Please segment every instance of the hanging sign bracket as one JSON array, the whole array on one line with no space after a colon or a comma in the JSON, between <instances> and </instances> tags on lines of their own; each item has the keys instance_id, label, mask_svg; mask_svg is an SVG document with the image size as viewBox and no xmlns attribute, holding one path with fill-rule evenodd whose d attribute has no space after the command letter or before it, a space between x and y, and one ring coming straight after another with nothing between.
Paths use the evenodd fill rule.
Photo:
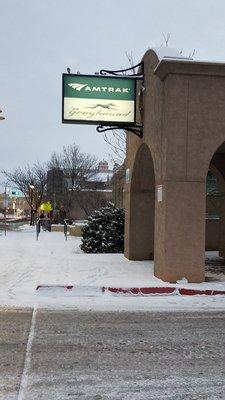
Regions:
<instances>
[{"instance_id":1,"label":"hanging sign bracket","mask_svg":"<svg viewBox=\"0 0 225 400\"><path fill-rule=\"evenodd\" d=\"M140 138L143 138L143 127L142 125L128 126L124 126L123 128L120 126L105 127L101 125L99 125L98 127L97 125L96 131L100 133L112 130L122 129L129 132L133 133Z\"/></svg>"},{"instance_id":2,"label":"hanging sign bracket","mask_svg":"<svg viewBox=\"0 0 225 400\"><path fill-rule=\"evenodd\" d=\"M141 62L129 68L118 70L106 70L104 69L100 70L100 75L110 75L122 77L135 77L139 79L143 79L144 77L144 64L142 60ZM129 132L133 133L140 138L143 138L143 125L139 124L135 124L134 126L126 126L122 127L121 125L119 126L103 127L105 126L100 125L96 128L97 132L101 133L102 132L118 129L122 129ZM135 72L136 68L138 68L139 66L139 71ZM131 73L127 72L131 71Z\"/></svg>"},{"instance_id":3,"label":"hanging sign bracket","mask_svg":"<svg viewBox=\"0 0 225 400\"><path fill-rule=\"evenodd\" d=\"M111 75L125 77L139 77L140 79L143 78L144 72L144 65L143 61L134 66L124 69L112 71L113 70L106 70L104 69L100 70L100 75ZM140 71L136 72L135 71L136 67L137 68L141 66ZM127 74L128 71L132 71L132 73Z\"/></svg>"}]
</instances>

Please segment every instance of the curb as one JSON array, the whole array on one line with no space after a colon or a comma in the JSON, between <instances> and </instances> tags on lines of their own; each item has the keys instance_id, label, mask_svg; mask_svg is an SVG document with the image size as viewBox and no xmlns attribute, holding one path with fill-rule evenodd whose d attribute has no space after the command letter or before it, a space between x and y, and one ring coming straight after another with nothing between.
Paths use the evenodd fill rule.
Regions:
<instances>
[{"instance_id":1,"label":"curb","mask_svg":"<svg viewBox=\"0 0 225 400\"><path fill-rule=\"evenodd\" d=\"M183 288L171 287L155 287L133 288L120 288L106 287L108 288L103 288L104 290L102 291L108 291L115 294L139 295L180 295L184 296L205 295L209 296L220 295L225 295L225 291L219 290L212 290L208 289L204 290L194 289Z\"/></svg>"},{"instance_id":2,"label":"curb","mask_svg":"<svg viewBox=\"0 0 225 400\"><path fill-rule=\"evenodd\" d=\"M99 287L99 289L102 293L109 292L113 294L120 295L148 296L155 295L175 295L188 296L203 295L210 296L221 295L225 296L225 291L219 290L213 290L207 289L203 290L195 289L184 288L170 287L147 287L139 288L135 287L131 288L106 287ZM67 290L78 289L82 286L66 285L51 285L39 284L36 288L36 290L43 289L59 288Z\"/></svg>"},{"instance_id":3,"label":"curb","mask_svg":"<svg viewBox=\"0 0 225 400\"><path fill-rule=\"evenodd\" d=\"M174 293L176 290L178 290L173 287L154 287L134 288L118 288L108 287L104 287L103 289L104 293L106 291L108 291L115 294L123 294L142 295L154 295L158 294L163 295L163 294L167 295L172 294L176 294Z\"/></svg>"},{"instance_id":4,"label":"curb","mask_svg":"<svg viewBox=\"0 0 225 400\"><path fill-rule=\"evenodd\" d=\"M55 288L60 288L68 290L71 290L75 287L72 285L54 285L48 284L50 285L43 284L39 284L41 285L37 285L36 290L43 289L45 289L50 288L48 289Z\"/></svg>"}]
</instances>

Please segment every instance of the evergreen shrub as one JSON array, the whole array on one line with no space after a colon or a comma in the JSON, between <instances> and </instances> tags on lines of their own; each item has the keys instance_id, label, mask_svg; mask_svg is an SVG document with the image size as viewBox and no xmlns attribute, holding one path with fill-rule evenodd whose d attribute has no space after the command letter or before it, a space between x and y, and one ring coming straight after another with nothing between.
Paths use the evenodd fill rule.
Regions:
<instances>
[{"instance_id":1,"label":"evergreen shrub","mask_svg":"<svg viewBox=\"0 0 225 400\"><path fill-rule=\"evenodd\" d=\"M122 253L124 250L124 209L117 208L110 204L107 205L107 206L93 212L88 218L87 224L83 227L82 232L82 243L80 247L84 252L89 253Z\"/></svg>"}]
</instances>

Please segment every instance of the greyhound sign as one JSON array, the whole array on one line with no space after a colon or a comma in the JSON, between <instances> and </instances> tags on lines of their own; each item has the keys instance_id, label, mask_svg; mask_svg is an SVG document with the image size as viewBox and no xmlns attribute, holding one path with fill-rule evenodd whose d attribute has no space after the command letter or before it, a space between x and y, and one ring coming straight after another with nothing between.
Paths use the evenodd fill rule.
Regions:
<instances>
[{"instance_id":1,"label":"greyhound sign","mask_svg":"<svg viewBox=\"0 0 225 400\"><path fill-rule=\"evenodd\" d=\"M94 124L109 125L120 126L118 125L134 126L136 119L136 80L128 77L116 77L97 75L63 74L62 123Z\"/></svg>"}]
</instances>

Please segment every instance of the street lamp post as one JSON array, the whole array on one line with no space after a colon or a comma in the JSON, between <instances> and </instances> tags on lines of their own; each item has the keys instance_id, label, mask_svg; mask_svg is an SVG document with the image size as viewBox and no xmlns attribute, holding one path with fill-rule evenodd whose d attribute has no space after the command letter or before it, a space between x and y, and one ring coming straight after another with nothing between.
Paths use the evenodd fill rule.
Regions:
<instances>
[{"instance_id":1,"label":"street lamp post","mask_svg":"<svg viewBox=\"0 0 225 400\"><path fill-rule=\"evenodd\" d=\"M29 186L30 190L30 203L31 209L30 224L32 226L34 226L34 216L33 201L33 195L34 185L32 181Z\"/></svg>"},{"instance_id":2,"label":"street lamp post","mask_svg":"<svg viewBox=\"0 0 225 400\"><path fill-rule=\"evenodd\" d=\"M4 193L4 232L6 237L7 225L6 221L7 219L7 209L8 205L7 194L7 187L9 190L8 184L10 181L10 179L5 182Z\"/></svg>"},{"instance_id":3,"label":"street lamp post","mask_svg":"<svg viewBox=\"0 0 225 400\"><path fill-rule=\"evenodd\" d=\"M6 219L7 203L7 183L5 184L4 199L4 227L5 237L6 235Z\"/></svg>"},{"instance_id":4,"label":"street lamp post","mask_svg":"<svg viewBox=\"0 0 225 400\"><path fill-rule=\"evenodd\" d=\"M6 194L7 188L7 186L6 186L8 182L7 181L5 185L4 198L4 225L5 237L6 235L6 209L7 207L6 202L6 198L7 192ZM5 117L1 115L0 115L0 120L5 120ZM2 111L0 108L0 114L2 113Z\"/></svg>"}]
</instances>

